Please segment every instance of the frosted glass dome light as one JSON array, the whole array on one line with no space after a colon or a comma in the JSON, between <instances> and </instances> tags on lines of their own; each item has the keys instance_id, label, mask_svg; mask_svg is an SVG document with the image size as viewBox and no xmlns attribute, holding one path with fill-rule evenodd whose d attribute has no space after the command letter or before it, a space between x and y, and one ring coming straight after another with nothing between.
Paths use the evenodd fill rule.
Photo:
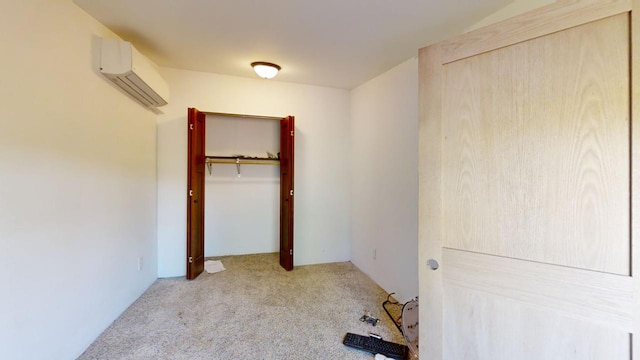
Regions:
<instances>
[{"instance_id":1,"label":"frosted glass dome light","mask_svg":"<svg viewBox=\"0 0 640 360\"><path fill-rule=\"evenodd\" d=\"M265 62L252 62L251 65L258 76L259 76L265 79L270 79L276 76L278 72L281 68L279 65L271 63Z\"/></svg>"}]
</instances>

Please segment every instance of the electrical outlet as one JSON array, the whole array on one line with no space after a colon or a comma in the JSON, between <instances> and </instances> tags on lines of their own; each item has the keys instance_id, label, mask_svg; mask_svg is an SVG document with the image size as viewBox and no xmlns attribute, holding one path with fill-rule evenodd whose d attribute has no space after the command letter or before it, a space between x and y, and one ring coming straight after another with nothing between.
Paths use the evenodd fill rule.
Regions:
<instances>
[{"instance_id":1,"label":"electrical outlet","mask_svg":"<svg viewBox=\"0 0 640 360\"><path fill-rule=\"evenodd\" d=\"M138 258L138 271L141 271L143 268L143 257L141 256L139 257Z\"/></svg>"}]
</instances>

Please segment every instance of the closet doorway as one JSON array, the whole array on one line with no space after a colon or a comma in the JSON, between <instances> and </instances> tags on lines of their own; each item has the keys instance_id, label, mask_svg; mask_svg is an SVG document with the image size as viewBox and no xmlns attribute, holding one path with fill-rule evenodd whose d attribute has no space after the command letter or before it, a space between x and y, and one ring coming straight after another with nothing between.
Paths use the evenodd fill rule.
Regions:
<instances>
[{"instance_id":1,"label":"closet doorway","mask_svg":"<svg viewBox=\"0 0 640 360\"><path fill-rule=\"evenodd\" d=\"M280 179L279 240L280 265L288 271L293 269L293 253L294 167L294 148L295 128L293 115L282 118L275 117L198 111L194 108L188 108L188 148L187 191L187 252L186 256L187 274L186 279L194 279L204 270L205 248L205 217L205 197L204 184L207 171L211 171L213 164L235 164L239 174L241 165L266 164L279 164ZM206 154L206 115L212 115L233 118L244 118L260 120L277 120L280 124L280 147L279 156L274 154L262 157L236 155L232 156L216 156Z\"/></svg>"}]
</instances>

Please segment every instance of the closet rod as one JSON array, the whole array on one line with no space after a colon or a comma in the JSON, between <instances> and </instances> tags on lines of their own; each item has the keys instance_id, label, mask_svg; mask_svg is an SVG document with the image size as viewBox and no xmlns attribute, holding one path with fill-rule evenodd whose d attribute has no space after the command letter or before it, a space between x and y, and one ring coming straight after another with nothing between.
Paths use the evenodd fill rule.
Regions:
<instances>
[{"instance_id":1,"label":"closet rod","mask_svg":"<svg viewBox=\"0 0 640 360\"><path fill-rule=\"evenodd\" d=\"M218 164L254 164L271 165L275 165L280 164L279 159L269 158L249 158L237 157L215 156L205 156L205 163Z\"/></svg>"},{"instance_id":2,"label":"closet rod","mask_svg":"<svg viewBox=\"0 0 640 360\"><path fill-rule=\"evenodd\" d=\"M207 115L224 116L229 117L236 117L245 118L258 119L277 120L279 121L286 117L279 117L267 116L253 115L239 114L227 113L213 112L201 111L201 113L203 113Z\"/></svg>"}]
</instances>

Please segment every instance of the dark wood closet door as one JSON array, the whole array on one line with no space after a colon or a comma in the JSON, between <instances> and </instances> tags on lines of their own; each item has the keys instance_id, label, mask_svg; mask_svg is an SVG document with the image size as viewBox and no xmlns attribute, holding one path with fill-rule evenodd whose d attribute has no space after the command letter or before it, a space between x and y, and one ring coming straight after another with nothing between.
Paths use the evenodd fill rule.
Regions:
<instances>
[{"instance_id":1,"label":"dark wood closet door","mask_svg":"<svg viewBox=\"0 0 640 360\"><path fill-rule=\"evenodd\" d=\"M205 132L206 114L201 112L194 108L188 108L188 162L187 195L187 271L186 278L190 280L196 278L204 269L204 181L205 159Z\"/></svg>"},{"instance_id":2,"label":"dark wood closet door","mask_svg":"<svg viewBox=\"0 0 640 360\"><path fill-rule=\"evenodd\" d=\"M293 231L294 215L294 147L295 129L293 116L289 116L281 120L281 135L280 139L281 143L280 157L281 185L280 208L280 265L288 271L293 269L293 247L294 235Z\"/></svg>"}]
</instances>

